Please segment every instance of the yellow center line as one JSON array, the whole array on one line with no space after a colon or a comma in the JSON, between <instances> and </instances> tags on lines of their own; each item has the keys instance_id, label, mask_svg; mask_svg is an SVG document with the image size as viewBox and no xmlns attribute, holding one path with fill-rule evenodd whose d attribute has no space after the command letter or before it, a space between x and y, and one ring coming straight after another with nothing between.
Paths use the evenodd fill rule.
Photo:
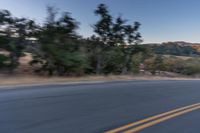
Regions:
<instances>
[{"instance_id":1,"label":"yellow center line","mask_svg":"<svg viewBox=\"0 0 200 133\"><path fill-rule=\"evenodd\" d=\"M116 133L120 131L124 130L128 128L130 128L134 126L138 126L137 125L145 123L149 121L154 120L158 118L163 117L167 115L169 115L177 112L180 111L190 108L200 105L200 103L195 103L197 104L194 104L187 106L176 109L163 113L150 117L136 122L128 124L118 128L105 132L106 133Z\"/></svg>"},{"instance_id":2,"label":"yellow center line","mask_svg":"<svg viewBox=\"0 0 200 133\"><path fill-rule=\"evenodd\" d=\"M122 133L134 133L139 131L143 129L154 125L162 122L173 118L179 116L193 111L196 110L200 109L200 106L196 106L198 107L189 108L191 109L184 110L180 112L178 112L174 114L160 118L161 119L155 120L153 121L142 125L129 130Z\"/></svg>"}]
</instances>

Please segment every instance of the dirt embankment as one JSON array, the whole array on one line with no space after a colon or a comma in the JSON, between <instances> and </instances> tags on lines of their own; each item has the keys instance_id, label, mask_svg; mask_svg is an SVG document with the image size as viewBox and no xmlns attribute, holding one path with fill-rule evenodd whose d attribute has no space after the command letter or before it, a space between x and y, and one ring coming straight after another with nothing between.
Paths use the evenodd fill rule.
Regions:
<instances>
[{"instance_id":1,"label":"dirt embankment","mask_svg":"<svg viewBox=\"0 0 200 133\"><path fill-rule=\"evenodd\" d=\"M93 76L75 77L52 77L38 76L20 75L11 76L5 75L0 75L0 85L19 85L38 84L48 84L61 83L82 82L101 81L114 81L133 80L180 80L197 79L199 78L185 77L165 77L161 76L139 75L134 75L136 76L130 75L119 75L101 76Z\"/></svg>"}]
</instances>

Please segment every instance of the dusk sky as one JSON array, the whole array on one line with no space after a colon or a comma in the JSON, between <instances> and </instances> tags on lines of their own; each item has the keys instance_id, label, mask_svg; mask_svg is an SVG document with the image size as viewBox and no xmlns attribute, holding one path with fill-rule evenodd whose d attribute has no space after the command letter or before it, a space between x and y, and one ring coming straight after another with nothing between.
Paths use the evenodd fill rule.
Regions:
<instances>
[{"instance_id":1,"label":"dusk sky","mask_svg":"<svg viewBox=\"0 0 200 133\"><path fill-rule=\"evenodd\" d=\"M140 31L143 37L145 43L172 41L175 41L200 42L200 0L0 0L0 9L5 9L10 10L13 15L21 17L27 17L35 20L40 23L45 20L46 12L46 5L54 5L60 9L60 11L66 11L71 12L74 18L81 23L79 33L80 34L86 37L91 35L93 32L91 26L93 24L97 21L98 17L95 16L93 12L96 7L99 3L104 3L108 5L112 15L116 16L121 15L126 19L128 19L130 23L134 21L139 21L142 25Z\"/></svg>"}]
</instances>

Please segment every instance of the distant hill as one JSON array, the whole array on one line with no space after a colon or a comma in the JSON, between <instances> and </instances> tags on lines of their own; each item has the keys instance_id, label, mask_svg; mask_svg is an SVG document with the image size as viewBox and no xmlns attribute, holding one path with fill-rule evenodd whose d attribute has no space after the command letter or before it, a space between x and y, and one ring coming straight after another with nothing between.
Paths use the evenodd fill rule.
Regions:
<instances>
[{"instance_id":1,"label":"distant hill","mask_svg":"<svg viewBox=\"0 0 200 133\"><path fill-rule=\"evenodd\" d=\"M144 44L145 47L149 49L150 49L157 54L171 55L182 56L191 56L193 57L200 56L200 43L192 43L177 41L179 42L166 42L159 44Z\"/></svg>"}]
</instances>

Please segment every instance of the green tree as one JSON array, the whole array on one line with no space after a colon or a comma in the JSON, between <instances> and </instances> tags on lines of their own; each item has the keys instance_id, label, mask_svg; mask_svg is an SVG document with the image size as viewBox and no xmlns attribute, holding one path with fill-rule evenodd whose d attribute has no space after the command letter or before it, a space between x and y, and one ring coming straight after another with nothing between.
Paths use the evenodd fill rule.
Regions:
<instances>
[{"instance_id":1,"label":"green tree","mask_svg":"<svg viewBox=\"0 0 200 133\"><path fill-rule=\"evenodd\" d=\"M119 48L121 50L117 50L120 57L121 58L123 58L122 62L123 66L121 69L121 73L126 74L129 70L130 72L131 60L131 56L136 53L144 49L139 46L136 45L142 42L140 33L138 31L140 26L140 22L136 22L132 25L127 24L127 20L122 19L121 15L115 19L110 15L108 8L105 4L100 4L95 11L95 14L100 17L100 19L93 27L98 39L102 44L101 46L100 52L97 63L96 72L101 74L102 70L98 69L103 67L103 65L106 66L105 62L103 59L103 55L106 56L108 52L115 54L115 52L112 52ZM117 62L117 60L112 60L112 62ZM108 62L106 63L114 64L116 63L113 63ZM108 54L109 57L112 54ZM116 67L118 66L113 66Z\"/></svg>"},{"instance_id":2,"label":"green tree","mask_svg":"<svg viewBox=\"0 0 200 133\"><path fill-rule=\"evenodd\" d=\"M57 12L54 7L47 7L48 15L46 23L41 29L38 39L40 46L40 51L37 51L34 56L34 60L30 63L32 64L39 63L43 66L37 71L42 71L46 72L50 75L56 74L61 75L74 75L72 74L78 75L83 74L87 66L87 59L84 54L81 53L80 45L80 41L78 35L76 34L76 30L78 27L78 22L74 19L71 17L70 13L66 12L62 14L60 18L56 19L55 20Z\"/></svg>"},{"instance_id":3,"label":"green tree","mask_svg":"<svg viewBox=\"0 0 200 133\"><path fill-rule=\"evenodd\" d=\"M9 11L5 10L0 10L0 27L1 31L0 36L0 48L2 48L10 52L9 56L10 60L10 64L9 64L8 68L10 68L10 72L11 72L17 67L19 63L18 61L21 56L23 56L23 51L26 47L30 41L28 39L34 28L32 26L34 25L34 21L28 19L22 18L13 17L11 13Z\"/></svg>"},{"instance_id":4,"label":"green tree","mask_svg":"<svg viewBox=\"0 0 200 133\"><path fill-rule=\"evenodd\" d=\"M7 66L6 61L10 60L8 58L8 57L2 54L0 54L0 68L5 68Z\"/></svg>"}]
</instances>

